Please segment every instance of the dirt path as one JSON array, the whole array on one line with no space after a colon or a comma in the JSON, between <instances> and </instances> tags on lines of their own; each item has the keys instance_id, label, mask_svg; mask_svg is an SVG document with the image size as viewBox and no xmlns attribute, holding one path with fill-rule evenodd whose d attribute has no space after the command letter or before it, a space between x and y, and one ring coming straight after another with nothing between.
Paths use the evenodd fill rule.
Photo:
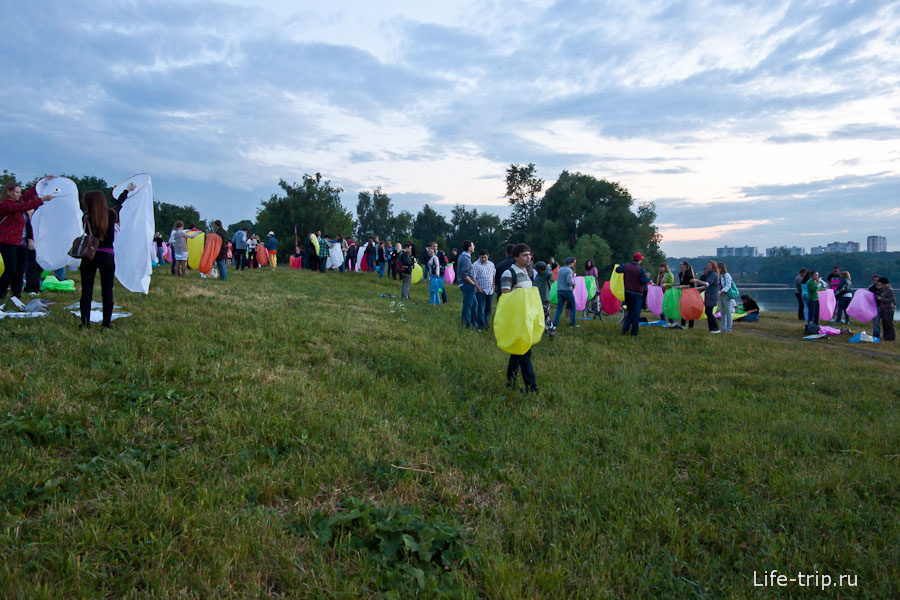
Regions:
<instances>
[{"instance_id":1,"label":"dirt path","mask_svg":"<svg viewBox=\"0 0 900 600\"><path fill-rule=\"evenodd\" d=\"M872 349L859 345L833 344L824 343L833 348L838 348L857 353L882 358L894 360L900 360L900 355L889 354ZM760 331L742 330L741 333L746 333L752 335L783 341L792 342L804 342L816 344L820 346L824 344L818 340L809 341L796 338L778 335Z\"/></svg>"}]
</instances>

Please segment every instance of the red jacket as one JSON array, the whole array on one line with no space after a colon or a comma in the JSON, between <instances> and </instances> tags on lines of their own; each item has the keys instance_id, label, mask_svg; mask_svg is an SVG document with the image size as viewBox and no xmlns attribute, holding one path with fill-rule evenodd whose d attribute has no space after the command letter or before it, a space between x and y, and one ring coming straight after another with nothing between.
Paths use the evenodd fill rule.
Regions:
<instances>
[{"instance_id":1,"label":"red jacket","mask_svg":"<svg viewBox=\"0 0 900 600\"><path fill-rule=\"evenodd\" d=\"M38 208L44 203L37 195L33 187L24 191L20 202L6 201L0 203L0 239L0 243L9 244L18 246L22 243L25 224L24 213L29 210Z\"/></svg>"}]
</instances>

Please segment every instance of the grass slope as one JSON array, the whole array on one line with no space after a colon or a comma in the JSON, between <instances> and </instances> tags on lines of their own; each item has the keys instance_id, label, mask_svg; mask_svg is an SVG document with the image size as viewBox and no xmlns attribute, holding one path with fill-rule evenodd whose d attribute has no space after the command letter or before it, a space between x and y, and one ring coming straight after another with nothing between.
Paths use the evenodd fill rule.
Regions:
<instances>
[{"instance_id":1,"label":"grass slope","mask_svg":"<svg viewBox=\"0 0 900 600\"><path fill-rule=\"evenodd\" d=\"M837 342L798 343L801 327L787 315L768 315L753 330L792 337L788 340L747 333L754 325L735 324L735 335L709 336L702 321L693 332L644 327L639 338L621 337L615 324L591 322L538 344L533 355L541 395L510 394L504 386L506 360L489 333L464 332L457 324L461 295L453 288L447 307L428 306L426 284L418 284L401 312L380 294L399 294L399 284L364 274L322 274L284 270L232 273L229 282L172 277L158 270L149 297L117 291L115 299L135 316L114 323L113 331L78 331L76 318L62 310L77 294L61 294L50 318L0 321L5 344L0 374L0 596L26 598L95 597L256 597L677 598L817 597L808 587L754 588L753 571L857 575L858 586L824 594L882 599L900 595L899 361L852 351ZM898 354L889 343L876 349Z\"/></svg>"}]
</instances>

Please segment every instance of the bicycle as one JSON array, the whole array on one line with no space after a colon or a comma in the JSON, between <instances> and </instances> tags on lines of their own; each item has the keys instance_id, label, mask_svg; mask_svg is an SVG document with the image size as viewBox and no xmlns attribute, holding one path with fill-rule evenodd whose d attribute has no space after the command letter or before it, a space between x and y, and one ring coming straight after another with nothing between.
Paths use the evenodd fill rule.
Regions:
<instances>
[{"instance_id":1,"label":"bicycle","mask_svg":"<svg viewBox=\"0 0 900 600\"><path fill-rule=\"evenodd\" d=\"M599 319L602 321L621 323L625 320L626 312L624 305L620 307L619 311L612 313L607 313L603 311L599 292L586 304L583 314L585 320Z\"/></svg>"}]
</instances>

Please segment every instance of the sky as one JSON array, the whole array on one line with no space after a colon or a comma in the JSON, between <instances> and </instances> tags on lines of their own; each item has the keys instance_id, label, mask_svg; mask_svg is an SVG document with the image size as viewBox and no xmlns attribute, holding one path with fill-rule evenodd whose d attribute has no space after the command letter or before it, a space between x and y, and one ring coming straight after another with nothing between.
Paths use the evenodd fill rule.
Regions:
<instances>
[{"instance_id":1,"label":"sky","mask_svg":"<svg viewBox=\"0 0 900 600\"><path fill-rule=\"evenodd\" d=\"M279 192L278 183L318 172L343 189L342 204L355 214L357 192L379 186L394 200L394 210L417 212L426 202L446 214L457 203L507 216L504 173L509 164L534 162L547 187L566 169L621 182L638 202L655 202L664 252L674 257L710 254L719 246L812 246L884 235L890 250L900 250L900 1L800 2L777 1L655 2L457 0L452 2L334 0L298 2L40 1L0 0L6 28L0 42L0 66L6 83L0 89L0 166L27 180L46 173L95 174L114 184L139 171L152 174L157 201L196 206L204 218L230 223L255 216L261 200Z\"/></svg>"}]
</instances>

